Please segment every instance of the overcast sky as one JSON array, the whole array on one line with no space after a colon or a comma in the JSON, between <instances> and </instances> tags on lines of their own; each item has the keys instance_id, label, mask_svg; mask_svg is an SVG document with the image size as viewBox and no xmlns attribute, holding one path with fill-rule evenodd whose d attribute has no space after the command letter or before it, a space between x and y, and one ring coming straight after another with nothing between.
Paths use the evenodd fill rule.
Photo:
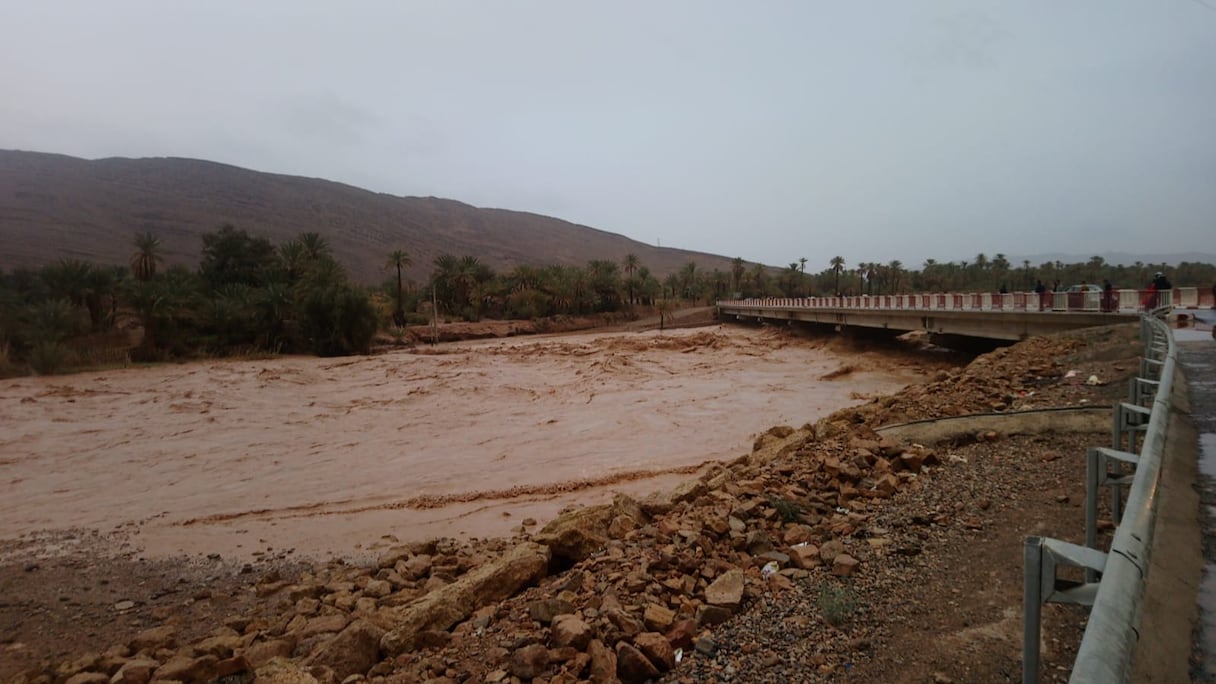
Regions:
<instances>
[{"instance_id":1,"label":"overcast sky","mask_svg":"<svg viewBox=\"0 0 1216 684\"><path fill-rule=\"evenodd\" d=\"M742 2L397 1L369 2L97 0L78 2L0 0L0 147L88 156L179 156L209 159L259 170L328 178L395 195L436 195L479 205L538 212L656 243L783 265L804 256L820 267L838 253L847 263L968 259L979 253L1213 252L1216 235L1216 0L1121 0Z\"/></svg>"}]
</instances>

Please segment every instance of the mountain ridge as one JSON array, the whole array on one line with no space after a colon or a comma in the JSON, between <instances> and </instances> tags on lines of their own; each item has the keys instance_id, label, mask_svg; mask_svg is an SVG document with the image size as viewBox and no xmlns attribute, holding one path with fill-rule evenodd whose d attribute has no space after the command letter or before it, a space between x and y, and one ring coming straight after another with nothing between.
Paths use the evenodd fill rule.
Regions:
<instances>
[{"instance_id":1,"label":"mountain ridge","mask_svg":"<svg viewBox=\"0 0 1216 684\"><path fill-rule=\"evenodd\" d=\"M691 260L704 269L730 269L730 257L683 249L652 246L616 233L532 212L498 208L484 208L447 198L398 196L321 178L257 171L221 162L180 157L110 157L92 160L62 154L0 149L0 234L8 245L0 254L0 268L34 267L63 258L79 258L103 263L126 264L135 233L150 231L161 239L166 264L196 265L201 251L201 235L228 223L279 244L306 231L322 234L357 282L374 283L387 277L382 267L392 251L403 248L412 259L406 275L420 281L428 277L433 259L444 253L474 256L498 271L517 265L583 265L594 258L620 262L631 252L658 277L675 271Z\"/></svg>"}]
</instances>

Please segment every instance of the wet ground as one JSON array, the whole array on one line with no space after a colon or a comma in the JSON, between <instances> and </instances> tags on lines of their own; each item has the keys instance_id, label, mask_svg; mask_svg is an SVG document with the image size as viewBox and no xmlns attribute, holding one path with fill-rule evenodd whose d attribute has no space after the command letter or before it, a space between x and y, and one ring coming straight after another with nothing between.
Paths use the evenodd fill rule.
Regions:
<instances>
[{"instance_id":1,"label":"wet ground","mask_svg":"<svg viewBox=\"0 0 1216 684\"><path fill-rule=\"evenodd\" d=\"M1199 593L1200 619L1193 660L1195 681L1216 681L1216 340L1212 336L1212 328L1216 321L1216 311L1199 311L1194 326L1173 331L1179 350L1179 361L1187 378L1192 419L1199 434L1199 469L1205 566Z\"/></svg>"}]
</instances>

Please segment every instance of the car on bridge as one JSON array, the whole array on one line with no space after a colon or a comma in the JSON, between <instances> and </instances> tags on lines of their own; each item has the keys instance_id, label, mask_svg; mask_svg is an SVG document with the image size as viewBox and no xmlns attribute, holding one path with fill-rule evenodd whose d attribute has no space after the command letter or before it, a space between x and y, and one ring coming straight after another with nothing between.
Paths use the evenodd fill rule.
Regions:
<instances>
[{"instance_id":1,"label":"car on bridge","mask_svg":"<svg viewBox=\"0 0 1216 684\"><path fill-rule=\"evenodd\" d=\"M1113 301L1107 306L1103 306L1102 296L1103 292L1101 284L1093 284L1081 283L1069 287L1063 292L1067 295L1068 309L1101 310L1112 309L1117 306L1117 292L1112 292Z\"/></svg>"}]
</instances>

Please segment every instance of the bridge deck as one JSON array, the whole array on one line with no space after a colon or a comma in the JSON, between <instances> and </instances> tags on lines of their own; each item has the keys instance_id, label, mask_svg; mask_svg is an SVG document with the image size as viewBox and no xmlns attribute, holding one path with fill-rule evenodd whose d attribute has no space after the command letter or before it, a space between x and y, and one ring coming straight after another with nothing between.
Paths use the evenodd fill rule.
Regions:
<instances>
[{"instance_id":1,"label":"bridge deck","mask_svg":"<svg viewBox=\"0 0 1216 684\"><path fill-rule=\"evenodd\" d=\"M721 319L791 321L834 326L841 329L853 327L904 332L922 330L934 334L1014 341L1030 336L1136 320L1144 307L1168 305L1178 308L1209 308L1213 294L1194 288L1176 288L1162 293L1128 290L1059 293L959 294L955 293L807 298L773 298L718 301L717 306Z\"/></svg>"}]
</instances>

